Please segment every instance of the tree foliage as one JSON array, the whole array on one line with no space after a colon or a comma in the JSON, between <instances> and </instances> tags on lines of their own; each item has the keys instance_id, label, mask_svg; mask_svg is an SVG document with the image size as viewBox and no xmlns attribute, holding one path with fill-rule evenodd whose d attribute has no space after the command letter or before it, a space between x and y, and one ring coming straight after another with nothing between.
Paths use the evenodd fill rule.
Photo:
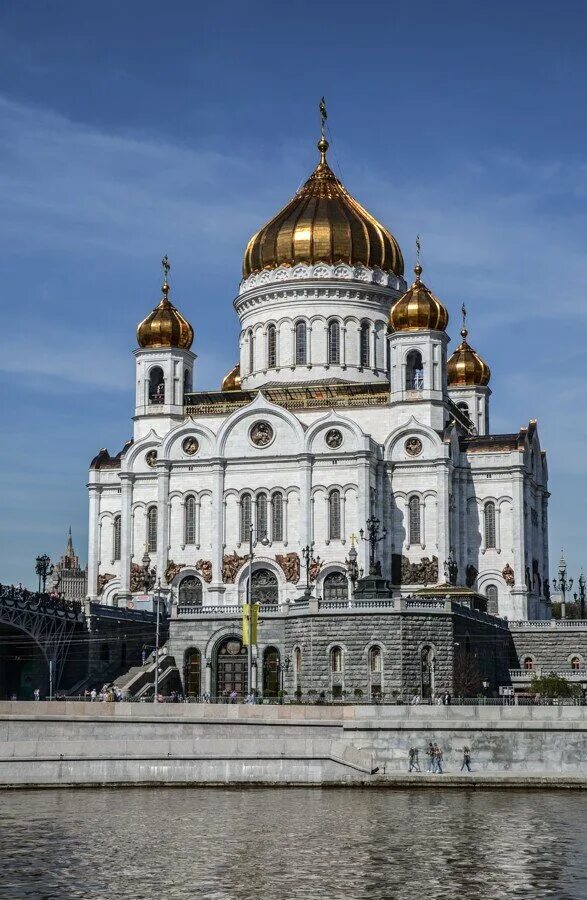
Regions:
<instances>
[{"instance_id":1,"label":"tree foliage","mask_svg":"<svg viewBox=\"0 0 587 900\"><path fill-rule=\"evenodd\" d=\"M529 691L534 694L549 698L568 698L580 696L581 691L580 686L572 684L554 672L540 677L534 676L531 681Z\"/></svg>"}]
</instances>

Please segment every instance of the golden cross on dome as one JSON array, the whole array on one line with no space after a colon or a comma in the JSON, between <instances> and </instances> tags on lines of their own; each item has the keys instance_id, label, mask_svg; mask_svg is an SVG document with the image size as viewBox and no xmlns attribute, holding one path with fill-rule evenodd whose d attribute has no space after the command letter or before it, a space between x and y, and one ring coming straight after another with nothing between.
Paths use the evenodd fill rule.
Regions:
<instances>
[{"instance_id":1,"label":"golden cross on dome","mask_svg":"<svg viewBox=\"0 0 587 900\"><path fill-rule=\"evenodd\" d=\"M419 264L420 262L421 242L419 233L416 237L416 263Z\"/></svg>"},{"instance_id":2,"label":"golden cross on dome","mask_svg":"<svg viewBox=\"0 0 587 900\"><path fill-rule=\"evenodd\" d=\"M161 261L164 272L164 279L167 283L168 275L169 271L171 267L167 255L165 255Z\"/></svg>"},{"instance_id":3,"label":"golden cross on dome","mask_svg":"<svg viewBox=\"0 0 587 900\"><path fill-rule=\"evenodd\" d=\"M467 312L465 304L463 303L461 308L462 320L461 336L466 339L468 332L466 326L466 322Z\"/></svg>"}]
</instances>

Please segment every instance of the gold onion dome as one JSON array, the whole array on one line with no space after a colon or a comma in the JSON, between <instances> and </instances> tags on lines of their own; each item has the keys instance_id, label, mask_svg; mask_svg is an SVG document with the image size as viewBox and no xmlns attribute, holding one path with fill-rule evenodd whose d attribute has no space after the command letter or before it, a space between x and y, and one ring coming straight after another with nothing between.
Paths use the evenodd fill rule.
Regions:
<instances>
[{"instance_id":1,"label":"gold onion dome","mask_svg":"<svg viewBox=\"0 0 587 900\"><path fill-rule=\"evenodd\" d=\"M464 322L460 333L462 338L460 345L453 352L447 363L447 379L449 387L487 386L491 375L490 367L467 342L468 332Z\"/></svg>"},{"instance_id":2,"label":"gold onion dome","mask_svg":"<svg viewBox=\"0 0 587 900\"><path fill-rule=\"evenodd\" d=\"M190 349L194 338L194 330L188 321L184 318L170 301L168 296L170 290L167 277L170 266L166 256L162 261L164 272L164 281L162 287L163 295L159 303L154 309L137 327L137 340L140 348L156 349L169 348Z\"/></svg>"},{"instance_id":3,"label":"gold onion dome","mask_svg":"<svg viewBox=\"0 0 587 900\"><path fill-rule=\"evenodd\" d=\"M222 381L221 388L222 392L230 391L241 390L240 364L236 364L225 376Z\"/></svg>"},{"instance_id":4,"label":"gold onion dome","mask_svg":"<svg viewBox=\"0 0 587 900\"><path fill-rule=\"evenodd\" d=\"M444 331L447 326L449 317L448 312L442 303L421 280L422 267L419 262L414 266L415 280L406 293L395 302L391 309L389 323L392 332L406 331Z\"/></svg>"},{"instance_id":5,"label":"gold onion dome","mask_svg":"<svg viewBox=\"0 0 587 900\"><path fill-rule=\"evenodd\" d=\"M317 146L320 152L320 160L310 177L287 205L250 239L245 252L243 264L243 277L247 278L253 273L282 266L293 266L299 263L311 264L322 262L330 264L345 263L351 265L359 264L403 276L404 264L399 245L390 232L353 198L332 171L325 158L329 143L322 137Z\"/></svg>"}]
</instances>

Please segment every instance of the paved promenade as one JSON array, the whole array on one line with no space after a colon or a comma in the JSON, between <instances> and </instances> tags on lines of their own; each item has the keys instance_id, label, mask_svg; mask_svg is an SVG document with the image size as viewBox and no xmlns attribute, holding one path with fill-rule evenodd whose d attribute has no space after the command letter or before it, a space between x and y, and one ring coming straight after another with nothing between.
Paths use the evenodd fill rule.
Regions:
<instances>
[{"instance_id":1,"label":"paved promenade","mask_svg":"<svg viewBox=\"0 0 587 900\"><path fill-rule=\"evenodd\" d=\"M0 787L132 784L369 785L380 787L543 787L587 788L587 708L578 706L265 706L186 704L96 703L67 701L50 703L0 702ZM426 768L425 749L431 740L443 748L444 774L407 774L409 748L418 748L422 770ZM460 774L463 746L471 747L472 773Z\"/></svg>"}]
</instances>

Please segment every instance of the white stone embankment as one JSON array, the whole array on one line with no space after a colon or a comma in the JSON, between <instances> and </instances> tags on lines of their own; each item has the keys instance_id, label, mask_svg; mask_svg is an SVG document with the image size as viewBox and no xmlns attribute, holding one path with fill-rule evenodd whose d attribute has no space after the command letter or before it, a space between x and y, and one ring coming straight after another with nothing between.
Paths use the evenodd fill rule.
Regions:
<instances>
[{"instance_id":1,"label":"white stone embankment","mask_svg":"<svg viewBox=\"0 0 587 900\"><path fill-rule=\"evenodd\" d=\"M0 787L32 787L169 784L220 785L371 785L397 787L587 787L587 707L571 706L264 706L181 704L85 703L64 701L51 703L0 702ZM410 747L418 748L422 770L426 768L425 748L430 740L437 743L444 752L444 775L407 774L407 758ZM463 746L472 748L472 773L459 774Z\"/></svg>"}]
</instances>

